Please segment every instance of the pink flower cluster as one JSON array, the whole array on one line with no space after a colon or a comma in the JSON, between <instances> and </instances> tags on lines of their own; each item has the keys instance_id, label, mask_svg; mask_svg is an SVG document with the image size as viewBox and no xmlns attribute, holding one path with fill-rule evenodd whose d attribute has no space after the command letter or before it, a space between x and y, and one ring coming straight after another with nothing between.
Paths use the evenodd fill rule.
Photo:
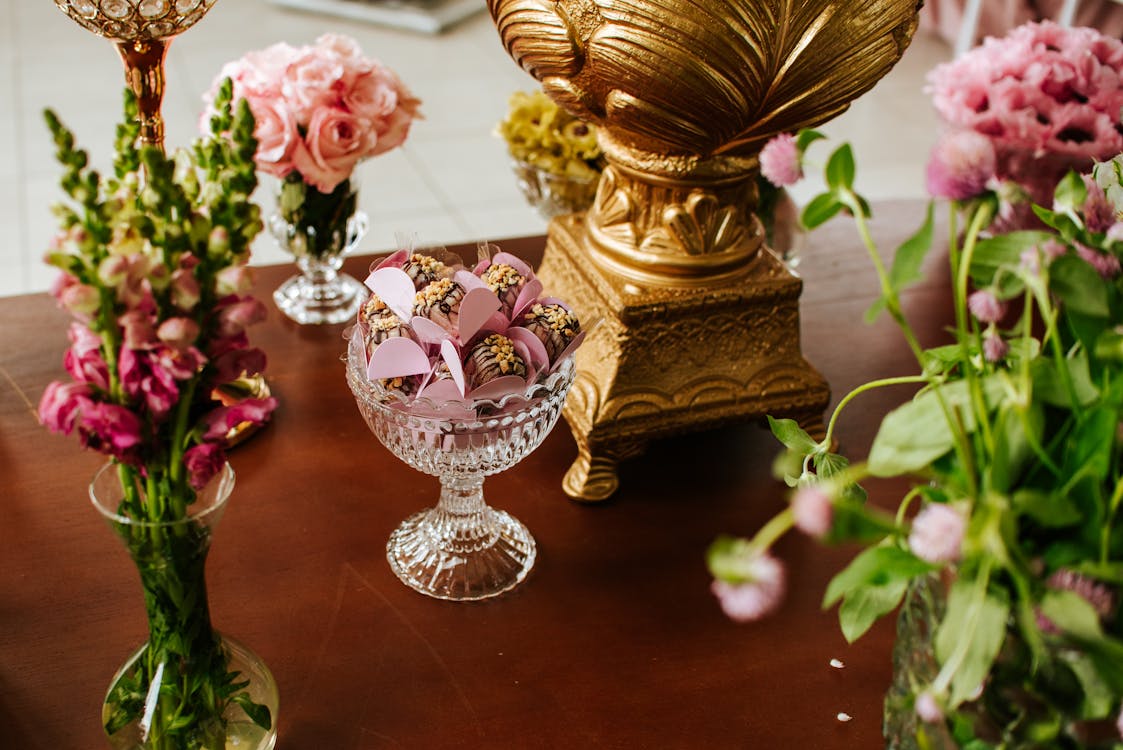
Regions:
<instances>
[{"instance_id":1,"label":"pink flower cluster","mask_svg":"<svg viewBox=\"0 0 1123 750\"><path fill-rule=\"evenodd\" d=\"M48 384L39 404L39 419L52 431L65 434L77 433L83 445L138 468L165 457L170 425L184 397L191 398L188 430L180 447L192 487L203 487L225 462L224 441L230 428L244 422L263 423L276 405L273 399L251 399L225 406L209 399L214 388L246 375L256 375L266 366L264 353L249 346L245 328L265 318L264 305L246 294L250 278L244 265L226 267L208 281L220 294L203 304L203 291L196 273L200 260L190 253L182 254L173 272L141 251L129 255L108 254L96 269L96 286L64 272L52 289L55 298L76 317L69 330L70 346L64 355L64 366L71 380ZM98 321L99 333L91 328L91 316L104 299L114 312Z\"/></svg>"},{"instance_id":2,"label":"pink flower cluster","mask_svg":"<svg viewBox=\"0 0 1123 750\"><path fill-rule=\"evenodd\" d=\"M205 122L216 91L224 78L232 79L235 99L246 98L255 117L258 146L255 159L259 169L282 179L296 170L306 183L327 194L349 177L358 161L384 153L403 144L420 105L391 69L364 55L355 41L347 36L325 34L312 45L294 47L282 42L248 54L224 66L205 98L208 104Z\"/></svg>"},{"instance_id":3,"label":"pink flower cluster","mask_svg":"<svg viewBox=\"0 0 1123 750\"><path fill-rule=\"evenodd\" d=\"M400 250L374 266L365 283L374 292L360 312L353 335L362 337L367 357L367 377L411 401L424 394L429 404L443 404L444 411L471 410L470 399L500 400L511 394L525 393L529 387L558 369L573 353L585 337L575 314L562 300L542 296L543 286L526 263L510 253L498 252L469 269L453 256L443 258Z\"/></svg>"},{"instance_id":4,"label":"pink flower cluster","mask_svg":"<svg viewBox=\"0 0 1123 750\"><path fill-rule=\"evenodd\" d=\"M1050 205L1056 182L1070 169L1086 173L1095 160L1105 160L1123 151L1123 131L1120 127L1120 111L1123 106L1123 42L1088 28L1063 28L1049 21L1022 25L1002 38L990 38L970 52L931 71L928 89L937 112L953 130L973 131L991 140L995 154L995 177L1017 183L1035 203ZM991 157L973 143L960 148L945 147L949 156L979 173ZM929 165L930 185L934 171L952 174L964 170ZM958 178L936 179L936 184L956 186Z\"/></svg>"}]
</instances>

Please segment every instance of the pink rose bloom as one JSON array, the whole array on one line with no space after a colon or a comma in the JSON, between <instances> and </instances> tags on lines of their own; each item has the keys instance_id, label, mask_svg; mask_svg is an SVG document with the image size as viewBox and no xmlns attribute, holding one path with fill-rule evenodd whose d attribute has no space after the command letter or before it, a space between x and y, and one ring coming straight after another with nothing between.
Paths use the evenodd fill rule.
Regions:
<instances>
[{"instance_id":1,"label":"pink rose bloom","mask_svg":"<svg viewBox=\"0 0 1123 750\"><path fill-rule=\"evenodd\" d=\"M293 163L306 182L323 193L329 193L349 177L357 162L370 154L376 143L376 136L367 122L342 109L334 107L324 107L316 110L309 123L304 148L296 148L293 157Z\"/></svg>"},{"instance_id":2,"label":"pink rose bloom","mask_svg":"<svg viewBox=\"0 0 1123 750\"><path fill-rule=\"evenodd\" d=\"M376 61L366 58L356 40L348 36L331 33L326 33L317 38L315 48L320 54L337 59L343 67L343 73L341 79L344 88L350 88L356 79L364 75L377 67Z\"/></svg>"},{"instance_id":3,"label":"pink rose bloom","mask_svg":"<svg viewBox=\"0 0 1123 750\"><path fill-rule=\"evenodd\" d=\"M778 606L783 597L785 589L785 574L782 564L766 552L758 553L750 560L744 561L744 581L735 583L719 580L713 581L711 590L718 599L725 615L738 622L747 622L757 620L773 612Z\"/></svg>"},{"instance_id":4,"label":"pink rose bloom","mask_svg":"<svg viewBox=\"0 0 1123 750\"><path fill-rule=\"evenodd\" d=\"M1122 271L1120 261L1114 254L1087 247L1077 242L1076 249L1077 255L1091 265L1103 279L1109 280L1119 276Z\"/></svg>"},{"instance_id":5,"label":"pink rose bloom","mask_svg":"<svg viewBox=\"0 0 1123 750\"><path fill-rule=\"evenodd\" d=\"M833 505L830 495L819 486L805 485L796 490L791 501L791 505L795 526L805 533L815 538L822 538L830 531L833 518Z\"/></svg>"},{"instance_id":6,"label":"pink rose bloom","mask_svg":"<svg viewBox=\"0 0 1123 750\"><path fill-rule=\"evenodd\" d=\"M953 200L965 200L976 197L984 192L990 179L994 176L997 162L995 148L988 137L970 130L955 130L943 135L932 150L927 166L926 183L928 192L935 197Z\"/></svg>"},{"instance_id":7,"label":"pink rose bloom","mask_svg":"<svg viewBox=\"0 0 1123 750\"><path fill-rule=\"evenodd\" d=\"M761 151L759 157L761 172L764 177L777 187L783 187L791 185L799 181L803 176L801 160L802 155L798 147L794 136L788 133L784 133L775 136L767 142Z\"/></svg>"},{"instance_id":8,"label":"pink rose bloom","mask_svg":"<svg viewBox=\"0 0 1123 750\"><path fill-rule=\"evenodd\" d=\"M412 97L403 89L399 89L399 105L390 116L376 123L376 130L377 140L369 156L376 156L398 147L402 145L408 136L413 120L420 117L419 112L420 100Z\"/></svg>"},{"instance_id":9,"label":"pink rose bloom","mask_svg":"<svg viewBox=\"0 0 1123 750\"><path fill-rule=\"evenodd\" d=\"M191 487L197 491L203 489L222 468L226 460L225 452L219 444L211 442L204 442L188 449L184 454L184 465L189 474L189 480Z\"/></svg>"},{"instance_id":10,"label":"pink rose bloom","mask_svg":"<svg viewBox=\"0 0 1123 750\"><path fill-rule=\"evenodd\" d=\"M326 54L312 47L300 48L286 68L281 83L281 91L297 123L311 128L311 122L318 110L335 106L338 101L345 69L339 57L333 54Z\"/></svg>"},{"instance_id":11,"label":"pink rose bloom","mask_svg":"<svg viewBox=\"0 0 1123 750\"><path fill-rule=\"evenodd\" d=\"M216 408L204 416L201 422L203 429L202 440L207 441L215 441L222 440L231 429L244 422L255 424L262 424L267 421L277 404L276 400L272 397L264 399L246 399L230 406Z\"/></svg>"},{"instance_id":12,"label":"pink rose bloom","mask_svg":"<svg viewBox=\"0 0 1123 750\"><path fill-rule=\"evenodd\" d=\"M970 312L980 321L984 323L997 323L1005 314L1007 305L1002 301L998 300L994 293L988 290L980 290L969 295L967 302Z\"/></svg>"},{"instance_id":13,"label":"pink rose bloom","mask_svg":"<svg viewBox=\"0 0 1123 750\"><path fill-rule=\"evenodd\" d=\"M124 407L113 404L101 403L92 403L82 409L78 427L87 447L120 459L128 458L129 451L141 443L142 423L135 413Z\"/></svg>"},{"instance_id":14,"label":"pink rose bloom","mask_svg":"<svg viewBox=\"0 0 1123 750\"><path fill-rule=\"evenodd\" d=\"M351 87L343 93L341 99L345 107L358 117L373 122L389 117L398 106L398 87L395 80L382 69L374 69L356 78Z\"/></svg>"},{"instance_id":15,"label":"pink rose bloom","mask_svg":"<svg viewBox=\"0 0 1123 750\"><path fill-rule=\"evenodd\" d=\"M254 134L258 141L258 146L254 157L256 165L260 170L279 178L285 178L294 168L292 158L297 145L301 140L293 114L284 100L274 98L249 100L255 119L255 127Z\"/></svg>"},{"instance_id":16,"label":"pink rose bloom","mask_svg":"<svg viewBox=\"0 0 1123 750\"><path fill-rule=\"evenodd\" d=\"M930 503L915 517L908 540L909 547L916 556L928 562L935 563L954 562L960 558L962 541L966 528L966 520L963 514L951 506L941 503Z\"/></svg>"},{"instance_id":17,"label":"pink rose bloom","mask_svg":"<svg viewBox=\"0 0 1123 750\"><path fill-rule=\"evenodd\" d=\"M84 383L63 383L56 381L49 383L42 396L38 408L39 421L54 433L71 434L82 411L92 405L89 386Z\"/></svg>"}]
</instances>

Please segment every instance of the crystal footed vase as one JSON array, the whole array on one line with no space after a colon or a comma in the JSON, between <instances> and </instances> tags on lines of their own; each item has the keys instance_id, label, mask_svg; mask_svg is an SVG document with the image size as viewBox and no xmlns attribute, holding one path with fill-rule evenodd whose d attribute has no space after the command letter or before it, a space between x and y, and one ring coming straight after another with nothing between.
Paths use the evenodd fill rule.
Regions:
<instances>
[{"instance_id":1,"label":"crystal footed vase","mask_svg":"<svg viewBox=\"0 0 1123 750\"><path fill-rule=\"evenodd\" d=\"M536 544L528 529L510 514L490 507L483 496L484 477L506 470L531 453L551 431L557 421L575 373L572 356L542 382L531 385L525 393L513 394L499 401L467 399L472 415L446 416L443 404L432 403L422 396L410 402L367 377L362 338L352 336L347 354L347 377L359 409L372 432L397 457L415 469L439 477L441 489L437 505L407 518L389 537L386 556L393 571L407 586L431 597L457 601L485 599L508 591L523 581L535 562Z\"/></svg>"},{"instance_id":2,"label":"crystal footed vase","mask_svg":"<svg viewBox=\"0 0 1123 750\"><path fill-rule=\"evenodd\" d=\"M103 705L102 721L110 746L119 750L270 750L276 743L277 686L267 666L249 648L216 632L211 625L204 570L213 530L220 518L234 486L234 473L228 464L197 496L186 519L166 522L144 521L125 515L122 479L115 464L108 464L97 472L90 486L91 501L125 545L140 574L149 632L147 641L131 655L112 680ZM140 482L132 491L143 492Z\"/></svg>"},{"instance_id":3,"label":"crystal footed vase","mask_svg":"<svg viewBox=\"0 0 1123 750\"><path fill-rule=\"evenodd\" d=\"M324 194L297 178L283 181L278 197L278 211L269 219L269 229L281 247L293 256L301 273L285 281L273 294L276 305L289 318L301 324L334 324L352 321L368 295L365 287L353 277L340 272L344 257L355 248L368 229L368 216L357 208L358 191L353 179L345 180L332 193Z\"/></svg>"},{"instance_id":4,"label":"crystal footed vase","mask_svg":"<svg viewBox=\"0 0 1123 750\"><path fill-rule=\"evenodd\" d=\"M600 173L584 179L565 175L555 174L524 161L515 160L512 165L518 186L529 204L536 209L540 216L547 221L557 216L585 211L591 206L596 195Z\"/></svg>"}]
</instances>

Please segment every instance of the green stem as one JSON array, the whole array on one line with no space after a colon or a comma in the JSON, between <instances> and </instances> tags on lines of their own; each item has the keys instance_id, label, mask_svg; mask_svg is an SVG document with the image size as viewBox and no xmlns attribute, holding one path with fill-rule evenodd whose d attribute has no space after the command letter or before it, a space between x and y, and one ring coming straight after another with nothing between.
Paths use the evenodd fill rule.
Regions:
<instances>
[{"instance_id":1,"label":"green stem","mask_svg":"<svg viewBox=\"0 0 1123 750\"><path fill-rule=\"evenodd\" d=\"M970 357L967 318L967 292L970 267L979 234L990 217L990 212L980 204L974 207L966 235L962 254L957 258L958 268L952 268L956 275L956 284L954 294L954 305L956 317L956 326L964 362L968 362ZM982 387L974 367L964 367L964 376L968 383L968 388L987 455L992 455L994 451L994 442Z\"/></svg>"},{"instance_id":2,"label":"green stem","mask_svg":"<svg viewBox=\"0 0 1123 750\"><path fill-rule=\"evenodd\" d=\"M855 398L863 393L876 388L900 384L919 383L928 383L928 378L922 375L914 376L900 376L881 379L865 383L849 392L837 405L829 420L823 444L829 448L831 444L834 430L838 417L845 406Z\"/></svg>"},{"instance_id":3,"label":"green stem","mask_svg":"<svg viewBox=\"0 0 1123 750\"><path fill-rule=\"evenodd\" d=\"M755 534L750 543L752 547L762 552L768 550L780 537L794 526L794 514L789 506L775 516Z\"/></svg>"}]
</instances>

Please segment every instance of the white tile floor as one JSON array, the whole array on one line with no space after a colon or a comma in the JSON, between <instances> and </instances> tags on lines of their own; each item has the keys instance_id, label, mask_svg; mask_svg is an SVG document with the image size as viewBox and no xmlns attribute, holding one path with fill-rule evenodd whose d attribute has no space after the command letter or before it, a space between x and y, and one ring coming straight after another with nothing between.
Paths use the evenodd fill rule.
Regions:
<instances>
[{"instance_id":1,"label":"white tile floor","mask_svg":"<svg viewBox=\"0 0 1123 750\"><path fill-rule=\"evenodd\" d=\"M424 120L417 124L404 147L361 165L362 204L373 221L361 249L374 252L392 247L398 234L414 235L425 245L491 240L545 231L545 223L525 204L508 169L503 144L491 134L512 90L533 88L535 82L508 58L485 11L436 38L329 17L283 10L262 0L220 0L209 15L170 46L164 111L170 148L193 139L201 94L224 63L246 52L282 40L299 45L328 30L354 35L365 51L392 67L423 101ZM0 172L0 296L44 290L55 273L40 260L55 226L48 207L61 197L49 136L40 116L43 107L53 107L100 167L108 163L123 82L118 58L109 43L79 28L46 0L0 0L0 103ZM923 196L922 167L937 127L922 88L925 72L950 56L945 43L919 34L900 64L849 111L823 128L835 141L850 140L859 159L859 186L870 198ZM280 262L287 259L265 235L254 245L254 263ZM796 187L797 200L812 194L815 180ZM267 189L258 194L264 206L270 202ZM829 148L821 145L814 154L826 158Z\"/></svg>"}]
</instances>

